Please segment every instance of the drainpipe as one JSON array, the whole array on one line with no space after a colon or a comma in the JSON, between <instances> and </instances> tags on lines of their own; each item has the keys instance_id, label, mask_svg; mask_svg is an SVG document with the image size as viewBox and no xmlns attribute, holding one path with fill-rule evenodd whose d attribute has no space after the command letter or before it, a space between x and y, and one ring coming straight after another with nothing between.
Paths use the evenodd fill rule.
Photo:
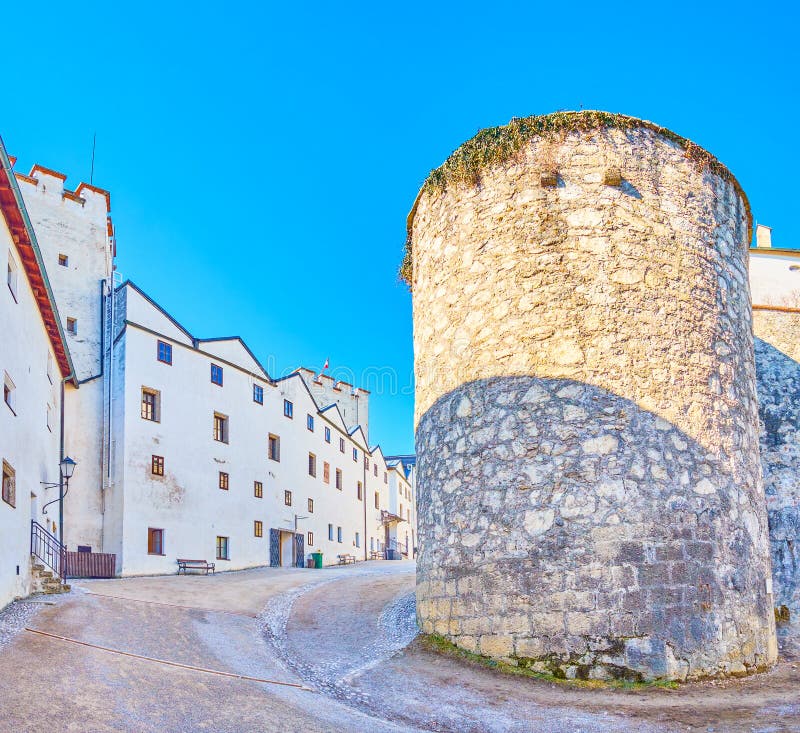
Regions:
<instances>
[{"instance_id":1,"label":"drainpipe","mask_svg":"<svg viewBox=\"0 0 800 733\"><path fill-rule=\"evenodd\" d=\"M65 382L74 380L74 374L72 373L61 380L60 387L60 437L59 460L59 541L64 547L63 525L64 521L64 480L60 465L65 456Z\"/></svg>"}]
</instances>

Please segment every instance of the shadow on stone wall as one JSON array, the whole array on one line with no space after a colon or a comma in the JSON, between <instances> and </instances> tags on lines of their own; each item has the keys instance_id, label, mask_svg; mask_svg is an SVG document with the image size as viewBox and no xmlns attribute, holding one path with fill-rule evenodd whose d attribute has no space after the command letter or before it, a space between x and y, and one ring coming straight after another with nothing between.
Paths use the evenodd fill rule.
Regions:
<instances>
[{"instance_id":1,"label":"shadow on stone wall","mask_svg":"<svg viewBox=\"0 0 800 733\"><path fill-rule=\"evenodd\" d=\"M424 633L441 633L468 650L507 659L560 676L639 679L695 677L716 674L739 674L768 665L774 630L764 574L766 547L764 510L758 499L757 480L733 480L730 467L737 458L720 453L713 455L674 426L628 400L591 385L569 380L526 377L500 377L470 382L440 398L422 417L417 430L419 539L418 612ZM751 477L759 470L756 456L749 460Z\"/></svg>"},{"instance_id":2,"label":"shadow on stone wall","mask_svg":"<svg viewBox=\"0 0 800 733\"><path fill-rule=\"evenodd\" d=\"M782 620L800 620L800 364L764 340L755 338L755 350L758 398L761 425L760 444L769 526L775 605L779 610L783 607Z\"/></svg>"}]
</instances>

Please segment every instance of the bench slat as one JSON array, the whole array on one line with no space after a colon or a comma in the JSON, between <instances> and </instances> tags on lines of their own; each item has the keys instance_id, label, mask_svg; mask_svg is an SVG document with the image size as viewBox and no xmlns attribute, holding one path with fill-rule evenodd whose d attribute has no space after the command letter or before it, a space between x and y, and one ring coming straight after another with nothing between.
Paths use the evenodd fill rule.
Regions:
<instances>
[{"instance_id":1,"label":"bench slat","mask_svg":"<svg viewBox=\"0 0 800 733\"><path fill-rule=\"evenodd\" d=\"M206 560L194 559L188 559L178 558L176 561L179 567L178 572L179 574L183 570L185 574L188 569L194 569L205 570L207 575L210 570L213 574L215 571L215 563L210 563Z\"/></svg>"}]
</instances>

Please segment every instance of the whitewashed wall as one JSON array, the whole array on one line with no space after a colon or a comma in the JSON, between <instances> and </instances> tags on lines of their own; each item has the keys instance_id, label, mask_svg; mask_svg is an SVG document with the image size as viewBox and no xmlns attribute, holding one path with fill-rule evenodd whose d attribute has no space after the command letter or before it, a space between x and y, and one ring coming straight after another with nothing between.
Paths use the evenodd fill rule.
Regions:
<instances>
[{"instance_id":1,"label":"whitewashed wall","mask_svg":"<svg viewBox=\"0 0 800 733\"><path fill-rule=\"evenodd\" d=\"M390 538L405 546L407 541L409 557L413 554L416 537L416 502L411 483L407 479L402 466L398 461L390 466L388 476L389 483L388 498L389 511L403 517L405 520L393 525L390 530Z\"/></svg>"},{"instance_id":2,"label":"whitewashed wall","mask_svg":"<svg viewBox=\"0 0 800 733\"><path fill-rule=\"evenodd\" d=\"M40 482L57 482L59 471L60 376L40 312L23 268L20 255L9 233L4 219L0 215L0 265L3 281L0 285L0 381L8 374L15 386L13 394L14 412L0 399L0 461L5 460L16 473L16 507L0 501L0 608L16 597L30 593L30 523L32 517L46 525L40 511L44 503L56 497L58 489L44 489ZM6 282L8 257L13 258L17 271L16 302ZM47 373L48 355L53 359L52 380ZM51 425L47 427L47 409L50 405ZM54 504L50 516L58 517Z\"/></svg>"},{"instance_id":3,"label":"whitewashed wall","mask_svg":"<svg viewBox=\"0 0 800 733\"><path fill-rule=\"evenodd\" d=\"M773 305L799 308L800 304L800 251L795 255L775 252L750 250L749 275L752 301L754 305Z\"/></svg>"},{"instance_id":4,"label":"whitewashed wall","mask_svg":"<svg viewBox=\"0 0 800 733\"><path fill-rule=\"evenodd\" d=\"M97 551L103 545L102 524L103 507L102 486L103 378L101 363L102 330L102 288L104 280L110 276L113 246L108 235L108 200L102 192L87 188L81 189L80 202L64 187L64 177L36 166L31 172L36 183L19 177L19 184L40 248L80 386L65 388L65 453L78 463L65 502L64 540L73 551L77 544L87 544ZM77 334L67 333L67 318L77 319ZM59 254L68 257L66 266L59 265Z\"/></svg>"},{"instance_id":5,"label":"whitewashed wall","mask_svg":"<svg viewBox=\"0 0 800 733\"><path fill-rule=\"evenodd\" d=\"M357 426L361 427L368 441L369 439L369 392L345 382L337 381L327 374L318 374L310 369L301 367L297 371L301 374L317 403L321 406L337 404L348 430Z\"/></svg>"},{"instance_id":6,"label":"whitewashed wall","mask_svg":"<svg viewBox=\"0 0 800 733\"><path fill-rule=\"evenodd\" d=\"M367 444L361 430L350 435L336 408L320 412L300 374L271 384L239 340L200 341L195 348L190 336L176 328L173 322L130 284L125 289L126 317L130 323L115 346L118 362L114 373L115 405L125 404L114 432L114 481L106 499L105 518L106 551L118 552L120 573L127 575L175 572L178 556L215 561L219 571L269 564L270 529L292 531L296 513L298 531L304 535L304 554L321 549L326 564L336 563L338 554L354 554L362 560L368 552L370 537L381 538L380 511L373 506L376 486L388 497L388 484L383 483L385 463L380 455L379 475L375 478L372 457L368 476L363 458ZM141 391L143 387L160 392L160 422L141 419ZM164 556L147 554L148 528L164 529ZM213 413L229 417L229 443L213 440ZM216 536L230 537L230 560L216 560ZM172 345L172 366L157 361L157 344L160 339ZM280 462L268 458L268 434L280 437ZM151 475L152 455L164 456L165 476ZM223 387L210 382L211 363L223 367ZM285 535L283 565L291 563L290 535ZM253 384L264 388L264 405L253 401ZM229 490L219 489L219 471L229 473ZM309 452L316 455L316 477L308 475ZM284 399L293 403L293 419L284 416ZM254 481L263 484L263 499L254 496ZM263 523L263 538L254 535L254 520ZM336 469L342 470L342 489L336 489ZM285 506L285 490L292 491L292 507ZM329 463L329 483L324 480L324 463ZM314 417L313 431L308 429L307 416ZM358 481L363 483L362 499L358 500ZM330 442L325 441L325 428L330 428ZM313 545L308 546L308 533L313 532ZM333 526L333 540L329 539L328 524ZM313 512L309 510L308 499L314 499Z\"/></svg>"}]
</instances>

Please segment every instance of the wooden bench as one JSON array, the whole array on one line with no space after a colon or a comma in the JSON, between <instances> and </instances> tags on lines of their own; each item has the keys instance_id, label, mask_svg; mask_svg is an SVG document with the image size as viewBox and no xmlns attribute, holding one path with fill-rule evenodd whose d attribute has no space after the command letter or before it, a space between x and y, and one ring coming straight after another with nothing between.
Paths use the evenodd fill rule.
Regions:
<instances>
[{"instance_id":1,"label":"wooden bench","mask_svg":"<svg viewBox=\"0 0 800 733\"><path fill-rule=\"evenodd\" d=\"M376 560L383 559L384 557L384 552L381 550L374 550L370 552L370 559L372 560Z\"/></svg>"},{"instance_id":2,"label":"wooden bench","mask_svg":"<svg viewBox=\"0 0 800 733\"><path fill-rule=\"evenodd\" d=\"M355 556L350 554L340 554L337 556L339 565L344 565L350 563L355 564L356 560Z\"/></svg>"},{"instance_id":3,"label":"wooden bench","mask_svg":"<svg viewBox=\"0 0 800 733\"><path fill-rule=\"evenodd\" d=\"M213 574L215 571L215 563L209 563L205 560L189 559L177 559L176 561L179 567L178 572L179 575L182 570L185 575L188 570L204 570L207 576L209 569Z\"/></svg>"}]
</instances>

